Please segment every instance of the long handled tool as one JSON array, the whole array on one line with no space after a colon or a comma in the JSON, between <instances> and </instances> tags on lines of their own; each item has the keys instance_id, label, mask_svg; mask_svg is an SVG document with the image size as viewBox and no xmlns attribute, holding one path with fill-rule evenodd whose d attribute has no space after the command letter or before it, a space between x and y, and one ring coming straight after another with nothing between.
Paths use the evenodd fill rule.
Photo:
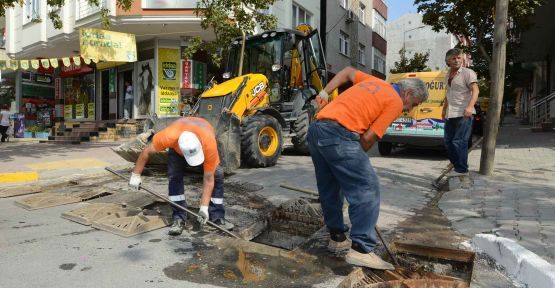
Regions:
<instances>
[{"instance_id":1,"label":"long handled tool","mask_svg":"<svg viewBox=\"0 0 555 288\"><path fill-rule=\"evenodd\" d=\"M375 230L380 240L384 246L386 251L391 259L393 260L396 266L400 266L396 258L389 248L389 247L386 242L382 235L377 226L375 226ZM318 192L303 188L296 187L284 184L281 184L280 187L296 191L302 192L313 195L319 195Z\"/></svg>"},{"instance_id":2,"label":"long handled tool","mask_svg":"<svg viewBox=\"0 0 555 288\"><path fill-rule=\"evenodd\" d=\"M160 199L179 209L184 211L198 218L200 216L199 215L182 206L171 201L166 197L159 194L146 187L142 184L139 187L139 188ZM240 239L238 236L226 229L210 221L206 222L211 226L212 226L225 233L235 238ZM112 169L108 167L105 167L106 170L114 174L119 177L128 181L129 179L125 176Z\"/></svg>"},{"instance_id":3,"label":"long handled tool","mask_svg":"<svg viewBox=\"0 0 555 288\"><path fill-rule=\"evenodd\" d=\"M449 173L454 167L452 163L449 163L447 166L440 175L440 176L433 181L431 185L440 190L441 186L439 181ZM468 150L468 154L469 153L473 150L482 142L483 138L484 137L481 137L477 139Z\"/></svg>"}]
</instances>

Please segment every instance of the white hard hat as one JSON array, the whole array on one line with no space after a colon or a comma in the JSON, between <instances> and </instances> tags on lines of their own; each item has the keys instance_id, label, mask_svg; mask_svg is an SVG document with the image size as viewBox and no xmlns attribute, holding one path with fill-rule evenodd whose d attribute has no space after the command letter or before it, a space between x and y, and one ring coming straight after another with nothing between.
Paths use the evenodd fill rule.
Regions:
<instances>
[{"instance_id":1,"label":"white hard hat","mask_svg":"<svg viewBox=\"0 0 555 288\"><path fill-rule=\"evenodd\" d=\"M204 156L201 143L197 136L191 132L186 131L181 133L178 142L179 147L185 159L190 166L198 166L204 162Z\"/></svg>"}]
</instances>

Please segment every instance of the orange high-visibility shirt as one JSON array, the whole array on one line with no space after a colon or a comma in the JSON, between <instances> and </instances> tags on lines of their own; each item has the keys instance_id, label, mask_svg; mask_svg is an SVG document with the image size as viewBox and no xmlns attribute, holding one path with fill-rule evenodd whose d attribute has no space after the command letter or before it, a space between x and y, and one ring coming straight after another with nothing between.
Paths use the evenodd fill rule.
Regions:
<instances>
[{"instance_id":1,"label":"orange high-visibility shirt","mask_svg":"<svg viewBox=\"0 0 555 288\"><path fill-rule=\"evenodd\" d=\"M336 121L348 130L361 134L370 129L380 138L381 138L389 126L401 113L403 109L403 103L397 91L388 83L376 77L357 71L353 85L324 107L317 115L317 119L330 119Z\"/></svg>"}]
</instances>

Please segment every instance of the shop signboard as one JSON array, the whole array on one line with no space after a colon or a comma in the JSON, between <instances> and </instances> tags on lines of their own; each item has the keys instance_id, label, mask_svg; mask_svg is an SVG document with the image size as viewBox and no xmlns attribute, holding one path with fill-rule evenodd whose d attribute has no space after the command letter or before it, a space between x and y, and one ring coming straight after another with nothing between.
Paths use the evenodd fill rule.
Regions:
<instances>
[{"instance_id":1,"label":"shop signboard","mask_svg":"<svg viewBox=\"0 0 555 288\"><path fill-rule=\"evenodd\" d=\"M39 83L44 83L51 84L52 82L52 76L41 74L35 74L35 81Z\"/></svg>"},{"instance_id":2,"label":"shop signboard","mask_svg":"<svg viewBox=\"0 0 555 288\"><path fill-rule=\"evenodd\" d=\"M91 28L80 28L80 46L81 56L85 58L90 58L105 61L134 62L137 61L136 40L134 34L123 33Z\"/></svg>"},{"instance_id":3,"label":"shop signboard","mask_svg":"<svg viewBox=\"0 0 555 288\"><path fill-rule=\"evenodd\" d=\"M195 88L201 90L203 90L205 85L206 79L206 75L205 77L206 71L206 64L204 63L195 61L194 64L194 78L193 80L195 84Z\"/></svg>"},{"instance_id":4,"label":"shop signboard","mask_svg":"<svg viewBox=\"0 0 555 288\"><path fill-rule=\"evenodd\" d=\"M116 73L115 68L110 68L109 71L109 93L116 93Z\"/></svg>"},{"instance_id":5,"label":"shop signboard","mask_svg":"<svg viewBox=\"0 0 555 288\"><path fill-rule=\"evenodd\" d=\"M25 114L23 113L17 113L14 123L14 130L15 138L24 138L25 128Z\"/></svg>"},{"instance_id":6,"label":"shop signboard","mask_svg":"<svg viewBox=\"0 0 555 288\"><path fill-rule=\"evenodd\" d=\"M180 61L180 52L179 48L158 48L158 115L175 116L179 116L179 110L178 105L180 94L180 69L178 69Z\"/></svg>"},{"instance_id":7,"label":"shop signboard","mask_svg":"<svg viewBox=\"0 0 555 288\"><path fill-rule=\"evenodd\" d=\"M147 114L154 112L153 108L153 104L155 100L155 77L153 72L155 69L155 63L154 59L149 59L138 63L138 73L137 77L138 89L139 93L135 93L135 98L134 103L138 103L138 108L136 118L143 118L147 117Z\"/></svg>"},{"instance_id":8,"label":"shop signboard","mask_svg":"<svg viewBox=\"0 0 555 288\"><path fill-rule=\"evenodd\" d=\"M74 64L69 65L71 66L65 67L67 66L62 66L60 76L63 77L67 77L69 76L81 74L93 72L93 69L86 65L82 65L82 66Z\"/></svg>"},{"instance_id":9,"label":"shop signboard","mask_svg":"<svg viewBox=\"0 0 555 288\"><path fill-rule=\"evenodd\" d=\"M95 119L95 103L88 103L87 106L87 111L88 119Z\"/></svg>"},{"instance_id":10,"label":"shop signboard","mask_svg":"<svg viewBox=\"0 0 555 288\"><path fill-rule=\"evenodd\" d=\"M81 119L85 118L84 111L84 104L75 104L76 115L76 119Z\"/></svg>"},{"instance_id":11,"label":"shop signboard","mask_svg":"<svg viewBox=\"0 0 555 288\"><path fill-rule=\"evenodd\" d=\"M193 65L192 64L192 60L182 60L182 84L181 88L193 88L191 87L192 79L192 69Z\"/></svg>"},{"instance_id":12,"label":"shop signboard","mask_svg":"<svg viewBox=\"0 0 555 288\"><path fill-rule=\"evenodd\" d=\"M72 119L73 111L73 105L64 105L64 118L67 120Z\"/></svg>"},{"instance_id":13,"label":"shop signboard","mask_svg":"<svg viewBox=\"0 0 555 288\"><path fill-rule=\"evenodd\" d=\"M55 81L55 100L62 99L61 94L61 78L56 78Z\"/></svg>"}]
</instances>

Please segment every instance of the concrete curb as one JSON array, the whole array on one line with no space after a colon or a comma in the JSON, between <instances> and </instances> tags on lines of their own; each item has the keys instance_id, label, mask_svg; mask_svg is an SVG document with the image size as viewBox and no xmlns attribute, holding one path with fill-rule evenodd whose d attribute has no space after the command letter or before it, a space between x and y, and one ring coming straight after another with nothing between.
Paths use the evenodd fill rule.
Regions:
<instances>
[{"instance_id":1,"label":"concrete curb","mask_svg":"<svg viewBox=\"0 0 555 288\"><path fill-rule=\"evenodd\" d=\"M472 247L489 255L505 268L507 272L523 283L533 288L551 288L555 287L555 266L546 261L534 253L521 246L514 241L510 239L489 234L476 234L472 240Z\"/></svg>"}]
</instances>

